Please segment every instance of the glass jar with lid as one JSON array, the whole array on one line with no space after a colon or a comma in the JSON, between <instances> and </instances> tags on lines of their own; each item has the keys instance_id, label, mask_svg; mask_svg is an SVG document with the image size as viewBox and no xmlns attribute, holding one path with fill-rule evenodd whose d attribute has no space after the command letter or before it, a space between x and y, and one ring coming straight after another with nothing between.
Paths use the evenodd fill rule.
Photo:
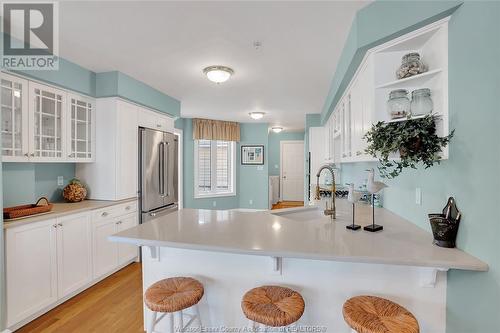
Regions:
<instances>
[{"instance_id":1,"label":"glass jar with lid","mask_svg":"<svg viewBox=\"0 0 500 333\"><path fill-rule=\"evenodd\" d=\"M408 91L404 89L398 89L390 92L388 101L387 102L387 111L391 119L403 118L410 114L410 101L408 97Z\"/></svg>"},{"instance_id":2,"label":"glass jar with lid","mask_svg":"<svg viewBox=\"0 0 500 333\"><path fill-rule=\"evenodd\" d=\"M426 72L428 67L421 61L420 54L416 52L412 52L407 54L402 57L402 63L400 67L396 72L397 79L401 79L409 77Z\"/></svg>"},{"instance_id":3,"label":"glass jar with lid","mask_svg":"<svg viewBox=\"0 0 500 333\"><path fill-rule=\"evenodd\" d=\"M410 109L413 116L425 115L432 113L433 109L433 102L431 96L431 92L429 88L424 88L422 89L417 89L412 92L412 99Z\"/></svg>"}]
</instances>

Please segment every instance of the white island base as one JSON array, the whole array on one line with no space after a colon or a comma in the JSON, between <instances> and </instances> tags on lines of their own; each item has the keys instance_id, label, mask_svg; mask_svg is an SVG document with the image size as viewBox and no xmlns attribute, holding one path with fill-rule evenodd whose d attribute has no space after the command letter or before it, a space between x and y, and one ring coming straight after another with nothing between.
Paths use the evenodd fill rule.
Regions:
<instances>
[{"instance_id":1,"label":"white island base","mask_svg":"<svg viewBox=\"0 0 500 333\"><path fill-rule=\"evenodd\" d=\"M429 268L395 265L344 262L288 258L279 259L265 256L204 251L163 247L153 247L143 246L143 268L144 288L161 279L174 276L190 276L199 280L205 286L205 294L199 305L203 324L207 332L245 332L244 328L249 325L241 309L240 302L245 292L252 288L267 284L287 286L301 293L306 303L305 312L297 325L303 328L302 332L330 332L335 333L350 332L350 328L345 324L342 314L343 303L350 297L365 294L379 296L392 300L405 307L414 314L418 321L422 332L446 333L446 272ZM157 327L158 332L168 332L169 324L167 316ZM145 317L147 322L149 316L146 312Z\"/></svg>"}]
</instances>

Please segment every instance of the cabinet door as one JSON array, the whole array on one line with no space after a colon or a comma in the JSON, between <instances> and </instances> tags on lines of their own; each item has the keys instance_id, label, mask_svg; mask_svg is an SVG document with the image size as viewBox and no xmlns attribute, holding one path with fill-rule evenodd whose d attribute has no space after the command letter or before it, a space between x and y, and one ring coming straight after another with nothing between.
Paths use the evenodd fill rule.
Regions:
<instances>
[{"instance_id":1,"label":"cabinet door","mask_svg":"<svg viewBox=\"0 0 500 333\"><path fill-rule=\"evenodd\" d=\"M8 162L18 162L27 161L29 156L28 139L28 100L27 96L28 90L28 81L6 74L2 73L1 84L1 106L2 160Z\"/></svg>"},{"instance_id":2,"label":"cabinet door","mask_svg":"<svg viewBox=\"0 0 500 333\"><path fill-rule=\"evenodd\" d=\"M90 213L85 213L61 218L57 220L57 247L58 269L58 294L60 298L65 296L83 287L90 282L92 278L91 255L91 244Z\"/></svg>"},{"instance_id":3,"label":"cabinet door","mask_svg":"<svg viewBox=\"0 0 500 333\"><path fill-rule=\"evenodd\" d=\"M117 200L129 198L137 196L138 186L138 116L136 106L122 101L118 101L117 126L117 149L116 174Z\"/></svg>"},{"instance_id":4,"label":"cabinet door","mask_svg":"<svg viewBox=\"0 0 500 333\"><path fill-rule=\"evenodd\" d=\"M30 90L29 129L30 159L36 161L60 161L65 158L66 142L66 134L65 113L66 105L65 103L66 93L57 89L32 82L29 83Z\"/></svg>"},{"instance_id":5,"label":"cabinet door","mask_svg":"<svg viewBox=\"0 0 500 333\"><path fill-rule=\"evenodd\" d=\"M70 161L81 162L90 162L94 160L95 130L95 101L85 97L72 94L68 96L67 132L67 152L68 152L67 156Z\"/></svg>"},{"instance_id":6,"label":"cabinet door","mask_svg":"<svg viewBox=\"0 0 500 333\"><path fill-rule=\"evenodd\" d=\"M136 258L138 255L138 246L120 243L116 245L118 245L118 264L121 265L131 260ZM132 213L119 218L118 217L117 232L118 232L137 226L138 222L138 218L137 213Z\"/></svg>"},{"instance_id":7,"label":"cabinet door","mask_svg":"<svg viewBox=\"0 0 500 333\"><path fill-rule=\"evenodd\" d=\"M96 279L114 270L118 266L117 257L117 243L109 241L108 237L116 232L117 228L117 219L108 219L101 221L93 221L92 230L93 254L92 252L93 260L93 277Z\"/></svg>"},{"instance_id":8,"label":"cabinet door","mask_svg":"<svg viewBox=\"0 0 500 333\"><path fill-rule=\"evenodd\" d=\"M7 299L7 326L10 326L39 311L57 300L57 270L56 247L56 220L47 220L6 230L6 267Z\"/></svg>"}]
</instances>

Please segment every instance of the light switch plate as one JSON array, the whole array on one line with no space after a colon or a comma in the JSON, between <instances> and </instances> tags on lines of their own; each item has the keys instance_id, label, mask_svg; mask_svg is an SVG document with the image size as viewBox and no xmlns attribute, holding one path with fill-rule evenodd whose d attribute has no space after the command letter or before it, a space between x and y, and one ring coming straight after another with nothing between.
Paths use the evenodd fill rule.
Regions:
<instances>
[{"instance_id":1,"label":"light switch plate","mask_svg":"<svg viewBox=\"0 0 500 333\"><path fill-rule=\"evenodd\" d=\"M60 186L64 185L64 177L62 176L58 176L57 179L57 185Z\"/></svg>"}]
</instances>

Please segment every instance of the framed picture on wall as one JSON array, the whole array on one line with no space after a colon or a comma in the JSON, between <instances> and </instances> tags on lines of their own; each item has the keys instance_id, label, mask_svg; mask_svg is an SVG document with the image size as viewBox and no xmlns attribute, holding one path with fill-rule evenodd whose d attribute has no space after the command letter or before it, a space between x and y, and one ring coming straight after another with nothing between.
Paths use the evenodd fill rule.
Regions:
<instances>
[{"instance_id":1,"label":"framed picture on wall","mask_svg":"<svg viewBox=\"0 0 500 333\"><path fill-rule=\"evenodd\" d=\"M263 165L264 163L264 145L242 145L241 148L241 164L244 165Z\"/></svg>"}]
</instances>

